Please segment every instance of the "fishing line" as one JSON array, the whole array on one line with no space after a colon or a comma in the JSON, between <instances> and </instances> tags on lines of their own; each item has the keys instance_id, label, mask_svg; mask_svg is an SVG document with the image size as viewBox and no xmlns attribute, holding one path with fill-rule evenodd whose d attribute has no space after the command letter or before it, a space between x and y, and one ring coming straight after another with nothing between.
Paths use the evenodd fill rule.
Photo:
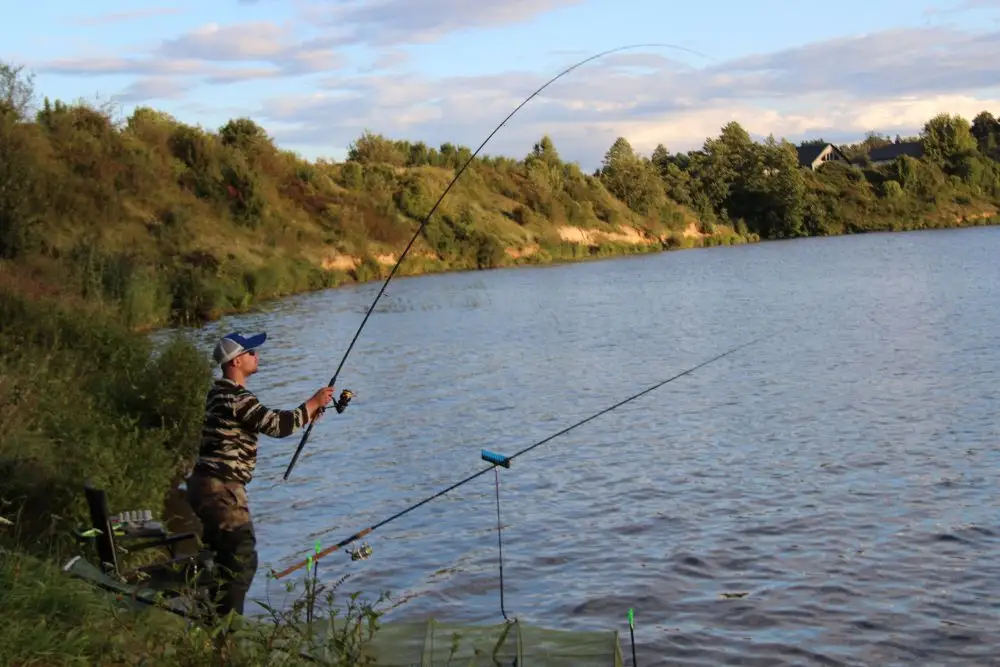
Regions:
<instances>
[{"instance_id":1,"label":"fishing line","mask_svg":"<svg viewBox=\"0 0 1000 667\"><path fill-rule=\"evenodd\" d=\"M306 559L290 566L280 572L271 571L271 575L276 579L280 579L343 547L371 533L381 527L438 498L496 468L496 465L509 465L509 461L528 452L597 418L639 398L663 386L755 343L763 338L758 337L700 363L665 380L659 382L621 401L559 431L507 457L495 455L491 466L474 473L444 489L373 525L358 532L332 546L317 551ZM371 548L365 544L360 552L351 552L352 559L366 558L371 552Z\"/></svg>"},{"instance_id":2,"label":"fishing line","mask_svg":"<svg viewBox=\"0 0 1000 667\"><path fill-rule=\"evenodd\" d=\"M396 262L370 306L342 358L328 386L334 386L347 358L374 309L403 260L442 201L460 177L489 141L518 111L550 85L567 74L587 63L613 53L631 49L656 47L677 49L712 60L710 57L688 48L670 44L656 43L647 43L616 47L588 57L572 65L551 78L520 103L486 138L461 167L425 217ZM316 420L312 420L308 425L283 475L283 480L287 481L312 431Z\"/></svg>"},{"instance_id":3,"label":"fishing line","mask_svg":"<svg viewBox=\"0 0 1000 667\"><path fill-rule=\"evenodd\" d=\"M505 620L509 620L506 613L504 603L503 565L502 552L501 522L500 503L500 497L499 466L494 464L496 497L498 546L499 581L500 589L500 604L501 612ZM509 468L509 460L505 465Z\"/></svg>"}]
</instances>

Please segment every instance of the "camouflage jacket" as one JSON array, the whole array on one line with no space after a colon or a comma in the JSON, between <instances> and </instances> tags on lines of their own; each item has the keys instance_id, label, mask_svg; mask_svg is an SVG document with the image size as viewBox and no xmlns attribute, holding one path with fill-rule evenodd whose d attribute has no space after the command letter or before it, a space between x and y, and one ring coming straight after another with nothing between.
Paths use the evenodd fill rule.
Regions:
<instances>
[{"instance_id":1,"label":"camouflage jacket","mask_svg":"<svg viewBox=\"0 0 1000 667\"><path fill-rule=\"evenodd\" d=\"M305 402L292 410L280 410L268 408L262 404L253 392L226 378L216 379L206 398L206 410L197 462L193 471L208 474L227 481L236 481L246 484L251 480L256 466L257 454L257 436L261 433L274 438L288 437L307 422L307 412Z\"/></svg>"}]
</instances>

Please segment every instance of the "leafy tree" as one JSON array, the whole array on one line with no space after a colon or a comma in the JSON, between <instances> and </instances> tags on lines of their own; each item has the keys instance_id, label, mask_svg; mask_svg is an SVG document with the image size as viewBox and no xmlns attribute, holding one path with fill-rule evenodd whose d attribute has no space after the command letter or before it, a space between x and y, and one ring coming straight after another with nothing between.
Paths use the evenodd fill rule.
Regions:
<instances>
[{"instance_id":1,"label":"leafy tree","mask_svg":"<svg viewBox=\"0 0 1000 667\"><path fill-rule=\"evenodd\" d=\"M561 190L563 186L563 166L559 155L550 137L546 135L535 143L531 152L525 159L525 167L532 181L545 189L546 193L550 194L555 191Z\"/></svg>"},{"instance_id":2,"label":"leafy tree","mask_svg":"<svg viewBox=\"0 0 1000 667\"><path fill-rule=\"evenodd\" d=\"M408 153L404 153L397 144L381 135L365 130L362 136L349 146L347 157L349 161L364 163L382 163L397 166L404 166L409 158Z\"/></svg>"},{"instance_id":3,"label":"leafy tree","mask_svg":"<svg viewBox=\"0 0 1000 667\"><path fill-rule=\"evenodd\" d=\"M971 128L971 133L976 139L979 151L985 156L995 159L1000 158L1000 123L989 111L981 111L974 119Z\"/></svg>"},{"instance_id":4,"label":"leafy tree","mask_svg":"<svg viewBox=\"0 0 1000 667\"><path fill-rule=\"evenodd\" d=\"M658 173L665 187L665 192L668 197L681 204L692 205L690 174L685 170L689 163L686 155L671 155L663 144L657 144L651 156L651 161Z\"/></svg>"},{"instance_id":5,"label":"leafy tree","mask_svg":"<svg viewBox=\"0 0 1000 667\"><path fill-rule=\"evenodd\" d=\"M551 139L548 135L544 135L539 141L535 143L531 152L526 159L526 164L529 166L535 162L540 161L551 166L560 166L562 163L559 155Z\"/></svg>"},{"instance_id":6,"label":"leafy tree","mask_svg":"<svg viewBox=\"0 0 1000 667\"><path fill-rule=\"evenodd\" d=\"M777 142L773 136L769 136L761 150L764 177L756 181L755 188L761 210L759 216L760 222L754 231L768 238L785 238L801 236L805 233L804 228L805 197L806 191L803 171L799 168L797 152L794 146L786 141Z\"/></svg>"},{"instance_id":7,"label":"leafy tree","mask_svg":"<svg viewBox=\"0 0 1000 667\"><path fill-rule=\"evenodd\" d=\"M274 150L274 146L266 131L249 118L242 118L232 119L219 129L219 136L222 144L231 147L247 152L264 148Z\"/></svg>"},{"instance_id":8,"label":"leafy tree","mask_svg":"<svg viewBox=\"0 0 1000 667\"><path fill-rule=\"evenodd\" d=\"M42 209L44 182L32 177L37 173L39 153L44 152L24 122L28 117L34 98L34 75L25 71L23 66L0 62L0 258L11 259L23 253L32 242Z\"/></svg>"},{"instance_id":9,"label":"leafy tree","mask_svg":"<svg viewBox=\"0 0 1000 667\"><path fill-rule=\"evenodd\" d=\"M943 169L946 173L953 174L957 172L960 164L978 150L976 139L972 134L970 123L960 116L943 113L935 116L924 125L921 136L923 143L925 158L930 162Z\"/></svg>"},{"instance_id":10,"label":"leafy tree","mask_svg":"<svg viewBox=\"0 0 1000 667\"><path fill-rule=\"evenodd\" d=\"M23 65L14 65L0 60L0 116L12 116L18 120L24 120L29 117L35 94L34 83L34 74L26 72Z\"/></svg>"},{"instance_id":11,"label":"leafy tree","mask_svg":"<svg viewBox=\"0 0 1000 667\"><path fill-rule=\"evenodd\" d=\"M647 215L661 204L664 197L663 187L658 178L652 162L637 155L628 141L623 137L619 137L605 154L598 177L612 195L623 201L631 210L643 215Z\"/></svg>"}]
</instances>

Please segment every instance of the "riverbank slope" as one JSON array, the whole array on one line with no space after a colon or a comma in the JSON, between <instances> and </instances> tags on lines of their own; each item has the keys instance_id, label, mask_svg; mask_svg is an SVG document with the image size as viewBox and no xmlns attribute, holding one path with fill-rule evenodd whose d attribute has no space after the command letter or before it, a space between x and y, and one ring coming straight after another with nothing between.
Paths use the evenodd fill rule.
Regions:
<instances>
[{"instance_id":1,"label":"riverbank slope","mask_svg":"<svg viewBox=\"0 0 1000 667\"><path fill-rule=\"evenodd\" d=\"M134 329L203 321L276 297L385 276L453 176L472 154L467 147L392 140L366 132L352 145L347 162L307 161L276 145L263 128L247 118L234 119L215 131L193 126L146 107L119 121L100 108L45 99L33 118L10 111L0 115L0 215L5 222L0 247L5 278L31 291L108 305ZM480 156L471 163L422 231L399 271L401 275L498 267L792 237L984 224L996 216L1000 173L990 151L980 152L967 121L940 117L927 122L925 159L903 156L880 166L865 166L866 151L886 140L875 138L844 149L858 164L830 163L804 169L795 146L781 141L754 142L738 123L729 123L699 151L672 154L660 145L650 158L637 154L623 137L614 142L594 175L562 161L551 139L543 136L523 159ZM938 137L958 137L944 146Z\"/></svg>"}]
</instances>

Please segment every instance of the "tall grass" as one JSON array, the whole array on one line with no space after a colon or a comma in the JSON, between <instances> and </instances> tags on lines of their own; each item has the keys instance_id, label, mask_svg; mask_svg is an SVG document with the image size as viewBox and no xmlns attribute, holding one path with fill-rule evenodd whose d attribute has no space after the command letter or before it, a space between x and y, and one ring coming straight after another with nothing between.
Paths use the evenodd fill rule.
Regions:
<instances>
[{"instance_id":1,"label":"tall grass","mask_svg":"<svg viewBox=\"0 0 1000 667\"><path fill-rule=\"evenodd\" d=\"M220 618L202 630L157 610L125 613L111 595L71 579L56 566L83 548L71 538L71 531L90 521L82 486L88 481L107 491L116 506L152 508L162 515L170 484L191 465L196 454L204 399L212 377L209 363L190 343L175 337L156 350L148 338L133 332L121 319L99 307L71 307L54 298L28 296L0 286L0 518L0 616L0 656L4 665L67 665L116 664L200 665L219 664L219 647L211 634L225 625ZM289 652L291 643L315 645L319 640L300 636L324 602L327 615L342 611L314 580L288 609L267 606L270 622L229 634L232 645L225 650L230 665L260 665ZM362 665L364 638L369 637L379 616L372 604L348 599L346 622L322 644L331 665ZM150 556L125 555L128 566L146 562Z\"/></svg>"},{"instance_id":2,"label":"tall grass","mask_svg":"<svg viewBox=\"0 0 1000 667\"><path fill-rule=\"evenodd\" d=\"M69 309L50 299L32 299L0 289L0 410L4 416L3 437L0 441L0 473L3 502L19 514L28 539L46 541L50 536L50 517L58 517L56 533L87 516L81 488L86 480L105 488L116 501L128 506L162 508L167 486L195 455L204 394L212 379L207 361L190 345L176 338L155 352L149 339L135 334L109 314L94 310Z\"/></svg>"},{"instance_id":3,"label":"tall grass","mask_svg":"<svg viewBox=\"0 0 1000 667\"><path fill-rule=\"evenodd\" d=\"M290 584L285 592L296 597L283 610L261 601L266 610L264 617L247 619L217 619L208 623L196 622L156 608L133 603L97 589L85 581L74 579L50 563L19 551L0 548L0 614L5 621L0 626L0 657L3 665L13 667L59 667L101 665L156 665L166 667L208 667L223 664L235 667L256 667L261 665L354 667L373 663L370 643L378 630L383 611L378 608L387 596L371 601L349 594L342 605L336 593L342 581L326 587L310 575L299 592Z\"/></svg>"}]
</instances>

